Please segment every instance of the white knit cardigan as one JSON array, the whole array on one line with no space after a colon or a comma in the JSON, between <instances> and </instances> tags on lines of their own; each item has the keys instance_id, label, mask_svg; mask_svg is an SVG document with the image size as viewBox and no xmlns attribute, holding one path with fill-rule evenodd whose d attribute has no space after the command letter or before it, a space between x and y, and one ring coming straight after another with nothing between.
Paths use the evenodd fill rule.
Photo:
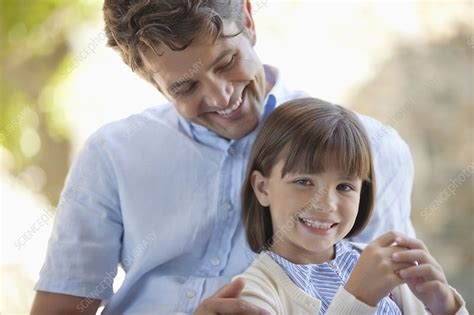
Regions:
<instances>
[{"instance_id":1,"label":"white knit cardigan","mask_svg":"<svg viewBox=\"0 0 474 315\"><path fill-rule=\"evenodd\" d=\"M240 298L262 308L267 310L273 314L283 315L314 314L318 314L321 306L321 301L312 297L302 290L291 280L283 269L267 254L263 251L255 260L244 273L233 278L243 278L246 282L245 286L240 296ZM376 308L368 305L358 300L341 286L336 294L325 315L357 314L360 315L371 315L376 313ZM395 288L392 292L394 301L399 307L403 314L431 314L425 307L421 301L420 302L405 283ZM464 301L458 292L452 288L456 298L462 306L454 315L464 315L469 314L466 308ZM366 245L353 243L357 248L361 249Z\"/></svg>"}]
</instances>

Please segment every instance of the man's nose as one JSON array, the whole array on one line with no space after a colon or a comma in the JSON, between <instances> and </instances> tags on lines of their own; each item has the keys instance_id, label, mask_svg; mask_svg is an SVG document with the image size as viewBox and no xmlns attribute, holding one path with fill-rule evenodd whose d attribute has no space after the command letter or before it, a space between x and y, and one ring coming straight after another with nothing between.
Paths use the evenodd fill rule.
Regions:
<instances>
[{"instance_id":1,"label":"man's nose","mask_svg":"<svg viewBox=\"0 0 474 315\"><path fill-rule=\"evenodd\" d=\"M216 79L210 83L209 87L205 96L205 100L208 106L215 108L219 110L224 109L230 105L229 102L231 97L233 93L233 88L232 83L221 79Z\"/></svg>"}]
</instances>

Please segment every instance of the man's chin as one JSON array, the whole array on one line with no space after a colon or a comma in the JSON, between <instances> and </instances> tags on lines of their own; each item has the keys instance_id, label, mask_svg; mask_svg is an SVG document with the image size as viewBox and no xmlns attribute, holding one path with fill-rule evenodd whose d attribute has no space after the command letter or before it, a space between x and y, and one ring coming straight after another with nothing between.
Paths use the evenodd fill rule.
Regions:
<instances>
[{"instance_id":1,"label":"man's chin","mask_svg":"<svg viewBox=\"0 0 474 315\"><path fill-rule=\"evenodd\" d=\"M226 130L219 132L214 131L218 134L218 135L226 139L231 140L238 140L246 136L252 132L255 128L248 128L247 130L241 129L243 130L238 130L234 131Z\"/></svg>"},{"instance_id":2,"label":"man's chin","mask_svg":"<svg viewBox=\"0 0 474 315\"><path fill-rule=\"evenodd\" d=\"M230 128L226 128L224 127L212 130L213 131L220 136L229 140L237 140L242 138L246 136L252 132L257 126L259 121L255 121L257 122L253 124L242 124L235 126L231 126Z\"/></svg>"},{"instance_id":3,"label":"man's chin","mask_svg":"<svg viewBox=\"0 0 474 315\"><path fill-rule=\"evenodd\" d=\"M213 114L211 117L209 114L206 120L194 121L196 123L204 127L222 137L231 140L237 140L242 138L251 133L257 126L260 118L257 109L252 109L254 110L244 112L237 119L233 120L226 121L215 116L217 114Z\"/></svg>"}]
</instances>

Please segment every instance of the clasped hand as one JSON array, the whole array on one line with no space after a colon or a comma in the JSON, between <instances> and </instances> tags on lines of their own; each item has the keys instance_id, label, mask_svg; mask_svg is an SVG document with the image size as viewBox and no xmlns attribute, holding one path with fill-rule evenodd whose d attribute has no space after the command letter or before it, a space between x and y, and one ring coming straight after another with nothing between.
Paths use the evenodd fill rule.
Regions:
<instances>
[{"instance_id":1,"label":"clasped hand","mask_svg":"<svg viewBox=\"0 0 474 315\"><path fill-rule=\"evenodd\" d=\"M449 286L442 268L421 240L411 238L398 232L387 232L366 246L344 288L361 301L369 305L374 306L396 286L406 283L416 297L429 309L432 314L455 314L460 307L455 298L454 293Z\"/></svg>"}]
</instances>

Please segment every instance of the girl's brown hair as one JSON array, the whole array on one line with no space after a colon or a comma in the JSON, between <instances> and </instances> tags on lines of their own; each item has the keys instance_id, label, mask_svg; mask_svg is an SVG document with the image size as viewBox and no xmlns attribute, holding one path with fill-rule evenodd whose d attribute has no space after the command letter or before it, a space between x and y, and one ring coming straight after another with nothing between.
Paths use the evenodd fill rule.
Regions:
<instances>
[{"instance_id":1,"label":"girl's brown hair","mask_svg":"<svg viewBox=\"0 0 474 315\"><path fill-rule=\"evenodd\" d=\"M282 160L284 164L281 175L282 179L287 173L301 173L314 174L324 171L324 167L332 163L337 169L346 170L347 175L362 178L362 187L358 212L355 223L346 237L351 237L361 232L368 222L374 205L376 186L369 139L361 122L354 113L340 106L331 104L315 98L303 98L286 102L275 109L268 117L256 138L251 151L245 180L242 189L242 216L246 231L246 237L251 249L257 253L271 246L274 233L269 209L260 205L253 190L251 183L252 172L256 170L261 172L263 176L268 177L277 163Z\"/></svg>"}]
</instances>

